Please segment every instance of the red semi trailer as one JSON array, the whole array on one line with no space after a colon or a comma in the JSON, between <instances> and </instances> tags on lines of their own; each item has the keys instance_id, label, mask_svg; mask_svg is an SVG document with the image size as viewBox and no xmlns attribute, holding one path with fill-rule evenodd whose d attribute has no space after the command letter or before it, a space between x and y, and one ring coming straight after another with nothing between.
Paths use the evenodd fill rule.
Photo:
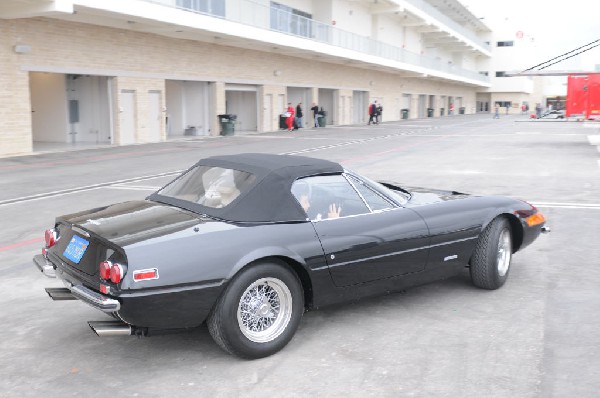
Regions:
<instances>
[{"instance_id":1,"label":"red semi trailer","mask_svg":"<svg viewBox=\"0 0 600 398\"><path fill-rule=\"evenodd\" d=\"M585 75L568 75L568 81L566 107L566 116L568 117L580 115L586 119L600 119L600 73L592 73Z\"/></svg>"}]
</instances>

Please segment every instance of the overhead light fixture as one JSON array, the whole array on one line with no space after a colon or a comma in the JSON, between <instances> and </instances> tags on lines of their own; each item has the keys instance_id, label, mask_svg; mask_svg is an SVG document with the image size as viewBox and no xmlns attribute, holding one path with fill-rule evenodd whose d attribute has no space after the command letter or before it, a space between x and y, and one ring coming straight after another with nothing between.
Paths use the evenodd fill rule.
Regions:
<instances>
[{"instance_id":1,"label":"overhead light fixture","mask_svg":"<svg viewBox=\"0 0 600 398\"><path fill-rule=\"evenodd\" d=\"M281 70L276 69L276 70L273 71L273 75L276 76L280 76L282 74Z\"/></svg>"}]
</instances>

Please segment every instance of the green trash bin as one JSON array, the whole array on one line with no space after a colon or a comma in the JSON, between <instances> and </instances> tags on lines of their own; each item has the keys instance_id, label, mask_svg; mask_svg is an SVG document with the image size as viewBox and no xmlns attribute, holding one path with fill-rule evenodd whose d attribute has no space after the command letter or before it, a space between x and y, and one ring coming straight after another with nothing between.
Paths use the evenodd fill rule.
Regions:
<instances>
[{"instance_id":1,"label":"green trash bin","mask_svg":"<svg viewBox=\"0 0 600 398\"><path fill-rule=\"evenodd\" d=\"M222 121L221 124L222 135L233 135L235 131L234 122L230 121Z\"/></svg>"},{"instance_id":2,"label":"green trash bin","mask_svg":"<svg viewBox=\"0 0 600 398\"><path fill-rule=\"evenodd\" d=\"M465 107L460 107L459 110L459 114L461 114L461 115L465 114Z\"/></svg>"},{"instance_id":3,"label":"green trash bin","mask_svg":"<svg viewBox=\"0 0 600 398\"><path fill-rule=\"evenodd\" d=\"M223 136L230 135L234 135L235 129L235 120L237 119L237 115L229 114L220 114L222 115L218 115L220 123L221 131L221 135Z\"/></svg>"},{"instance_id":4,"label":"green trash bin","mask_svg":"<svg viewBox=\"0 0 600 398\"><path fill-rule=\"evenodd\" d=\"M319 127L325 127L326 125L326 116L322 114L320 114L319 116L318 114L318 119Z\"/></svg>"},{"instance_id":5,"label":"green trash bin","mask_svg":"<svg viewBox=\"0 0 600 398\"><path fill-rule=\"evenodd\" d=\"M432 108L427 108L427 117L431 117L430 118L434 116L434 109Z\"/></svg>"},{"instance_id":6,"label":"green trash bin","mask_svg":"<svg viewBox=\"0 0 600 398\"><path fill-rule=\"evenodd\" d=\"M409 113L409 109L401 109L401 115L402 119L408 119Z\"/></svg>"}]
</instances>

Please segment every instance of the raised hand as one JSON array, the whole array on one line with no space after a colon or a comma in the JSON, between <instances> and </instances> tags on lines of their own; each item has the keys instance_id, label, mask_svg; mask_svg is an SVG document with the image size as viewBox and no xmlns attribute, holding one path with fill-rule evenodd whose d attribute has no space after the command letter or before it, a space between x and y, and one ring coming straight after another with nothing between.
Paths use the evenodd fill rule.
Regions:
<instances>
[{"instance_id":1,"label":"raised hand","mask_svg":"<svg viewBox=\"0 0 600 398\"><path fill-rule=\"evenodd\" d=\"M328 214L328 218L339 218L340 216L341 210L341 206L334 203L329 205Z\"/></svg>"}]
</instances>

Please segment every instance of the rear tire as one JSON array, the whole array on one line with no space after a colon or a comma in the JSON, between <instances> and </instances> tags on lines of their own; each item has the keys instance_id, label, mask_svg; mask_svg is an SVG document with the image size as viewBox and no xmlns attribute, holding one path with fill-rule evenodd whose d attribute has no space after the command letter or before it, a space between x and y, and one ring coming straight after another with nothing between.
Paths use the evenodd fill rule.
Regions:
<instances>
[{"instance_id":1,"label":"rear tire","mask_svg":"<svg viewBox=\"0 0 600 398\"><path fill-rule=\"evenodd\" d=\"M502 216L493 220L484 230L480 236L471 259L470 273L473 284L478 287L491 290L497 289L503 285L508 277L513 248L511 231L509 223L507 219Z\"/></svg>"},{"instance_id":2,"label":"rear tire","mask_svg":"<svg viewBox=\"0 0 600 398\"><path fill-rule=\"evenodd\" d=\"M217 344L228 353L244 358L253 359L269 356L281 350L292 338L300 322L304 309L304 295L301 283L294 272L283 265L271 263L260 263L243 270L233 278L214 306L207 320L209 332Z\"/></svg>"}]
</instances>

